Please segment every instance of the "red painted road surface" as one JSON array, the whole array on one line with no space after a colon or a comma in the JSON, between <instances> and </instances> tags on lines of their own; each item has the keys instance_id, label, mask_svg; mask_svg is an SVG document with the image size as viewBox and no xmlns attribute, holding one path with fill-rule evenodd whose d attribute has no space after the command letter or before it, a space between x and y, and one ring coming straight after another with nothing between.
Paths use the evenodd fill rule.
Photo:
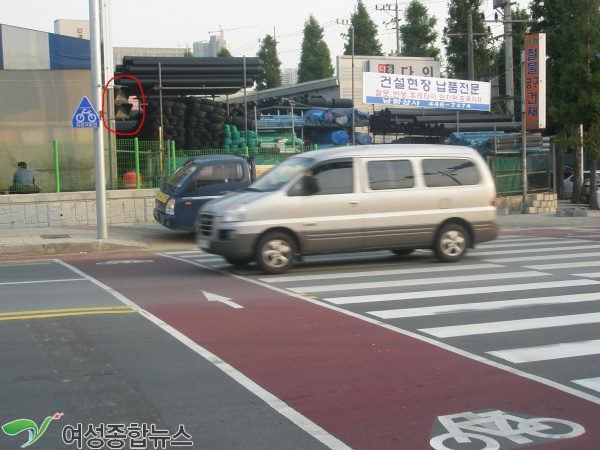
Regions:
<instances>
[{"instance_id":1,"label":"red painted road surface","mask_svg":"<svg viewBox=\"0 0 600 450\"><path fill-rule=\"evenodd\" d=\"M494 410L567 420L581 424L587 431L579 437L542 444L536 449L600 449L600 405L539 383L456 354L438 347L359 319L259 285L178 261L144 253L112 254L115 259L153 259L154 263L102 265L96 264L107 255L85 255L60 258L116 290L141 307L183 333L354 449L429 449L432 430L438 416L473 411ZM227 297L244 308L239 309L217 302L208 302L201 291Z\"/></svg>"}]
</instances>

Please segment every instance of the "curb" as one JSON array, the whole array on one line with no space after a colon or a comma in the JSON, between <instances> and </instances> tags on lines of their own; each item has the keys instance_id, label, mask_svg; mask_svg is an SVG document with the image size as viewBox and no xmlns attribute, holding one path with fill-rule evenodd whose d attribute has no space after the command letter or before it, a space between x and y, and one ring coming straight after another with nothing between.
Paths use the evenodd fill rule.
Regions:
<instances>
[{"instance_id":1,"label":"curb","mask_svg":"<svg viewBox=\"0 0 600 450\"><path fill-rule=\"evenodd\" d=\"M146 248L147 244L111 241L105 241L97 239L93 240L68 242L54 243L30 244L22 244L6 245L0 246L0 257L9 256L48 256L61 254L78 253L89 253L132 249L141 248Z\"/></svg>"}]
</instances>

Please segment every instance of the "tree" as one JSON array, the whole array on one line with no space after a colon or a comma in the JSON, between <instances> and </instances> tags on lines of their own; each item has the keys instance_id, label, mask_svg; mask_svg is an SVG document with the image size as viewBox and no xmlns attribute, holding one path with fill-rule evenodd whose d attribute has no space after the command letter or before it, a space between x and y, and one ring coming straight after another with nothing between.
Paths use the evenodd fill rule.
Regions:
<instances>
[{"instance_id":1,"label":"tree","mask_svg":"<svg viewBox=\"0 0 600 450\"><path fill-rule=\"evenodd\" d=\"M536 22L532 27L532 32L546 32L547 56L547 112L551 121L550 126L551 132L581 139L579 129L583 124L584 134L592 136L591 143L596 132L592 130L600 121L600 60L596 57L600 44L600 0L532 0L531 10ZM591 172L594 176L598 157L593 154L588 146L588 156ZM572 202L579 203L579 184L581 180L575 179ZM590 207L598 208L595 196L590 195ZM577 175L583 162L576 159L575 170Z\"/></svg>"},{"instance_id":2,"label":"tree","mask_svg":"<svg viewBox=\"0 0 600 450\"><path fill-rule=\"evenodd\" d=\"M266 35L256 56L263 60L264 66L263 72L257 78L257 89L259 90L280 87L282 86L281 62L278 56L276 42L272 36Z\"/></svg>"},{"instance_id":3,"label":"tree","mask_svg":"<svg viewBox=\"0 0 600 450\"><path fill-rule=\"evenodd\" d=\"M183 57L192 57L194 56L190 48L188 47L186 47L183 53Z\"/></svg>"},{"instance_id":4,"label":"tree","mask_svg":"<svg viewBox=\"0 0 600 450\"><path fill-rule=\"evenodd\" d=\"M231 57L232 55L230 51L225 47L221 47L218 53L217 52L217 57Z\"/></svg>"},{"instance_id":5,"label":"tree","mask_svg":"<svg viewBox=\"0 0 600 450\"><path fill-rule=\"evenodd\" d=\"M377 27L370 17L362 1L358 0L356 12L351 17L351 26L348 31L347 40L344 46L344 55L353 55L352 28L354 31L354 55L383 56L381 45L377 37Z\"/></svg>"},{"instance_id":6,"label":"tree","mask_svg":"<svg viewBox=\"0 0 600 450\"><path fill-rule=\"evenodd\" d=\"M448 7L448 15L442 41L446 48L447 73L450 78L461 79L468 79L469 68L468 57L469 41L468 18L471 14L472 22L473 41L484 38L488 34L486 26L480 16L481 0L450 0ZM490 73L495 51L485 44L474 46L473 52L474 58L474 75Z\"/></svg>"},{"instance_id":7,"label":"tree","mask_svg":"<svg viewBox=\"0 0 600 450\"><path fill-rule=\"evenodd\" d=\"M404 17L406 24L399 27L402 45L401 46L400 55L410 57L431 57L439 61L440 57L440 49L434 46L439 34L435 31L437 20L434 16L429 16L427 8L417 0L412 0L405 12Z\"/></svg>"},{"instance_id":8,"label":"tree","mask_svg":"<svg viewBox=\"0 0 600 450\"><path fill-rule=\"evenodd\" d=\"M331 60L331 56L329 48L324 39L324 29L319 24L312 14L304 25L303 37L300 62L298 68L298 82L304 82L332 77L334 73L334 69Z\"/></svg>"}]
</instances>

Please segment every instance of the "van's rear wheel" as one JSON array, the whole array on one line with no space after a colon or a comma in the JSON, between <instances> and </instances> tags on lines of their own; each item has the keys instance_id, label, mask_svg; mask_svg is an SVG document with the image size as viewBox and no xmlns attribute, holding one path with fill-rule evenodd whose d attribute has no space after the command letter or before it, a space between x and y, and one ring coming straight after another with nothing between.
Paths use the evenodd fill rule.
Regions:
<instances>
[{"instance_id":1,"label":"van's rear wheel","mask_svg":"<svg viewBox=\"0 0 600 450\"><path fill-rule=\"evenodd\" d=\"M281 274L291 269L295 263L296 245L294 241L288 234L281 232L270 232L261 238L258 244L255 259L258 266L261 270L268 274Z\"/></svg>"},{"instance_id":2,"label":"van's rear wheel","mask_svg":"<svg viewBox=\"0 0 600 450\"><path fill-rule=\"evenodd\" d=\"M443 226L436 237L436 240L434 244L434 251L437 257L443 262L456 262L463 258L469 246L469 236L465 228L461 225L452 223Z\"/></svg>"}]
</instances>

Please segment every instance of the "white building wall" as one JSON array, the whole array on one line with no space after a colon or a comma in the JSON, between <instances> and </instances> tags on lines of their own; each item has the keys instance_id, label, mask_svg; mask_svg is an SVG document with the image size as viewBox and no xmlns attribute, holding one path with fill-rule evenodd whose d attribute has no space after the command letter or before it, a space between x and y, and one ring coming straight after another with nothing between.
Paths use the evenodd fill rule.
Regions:
<instances>
[{"instance_id":1,"label":"white building wall","mask_svg":"<svg viewBox=\"0 0 600 450\"><path fill-rule=\"evenodd\" d=\"M54 21L54 33L66 36L90 40L89 20L77 20L59 19Z\"/></svg>"}]
</instances>

